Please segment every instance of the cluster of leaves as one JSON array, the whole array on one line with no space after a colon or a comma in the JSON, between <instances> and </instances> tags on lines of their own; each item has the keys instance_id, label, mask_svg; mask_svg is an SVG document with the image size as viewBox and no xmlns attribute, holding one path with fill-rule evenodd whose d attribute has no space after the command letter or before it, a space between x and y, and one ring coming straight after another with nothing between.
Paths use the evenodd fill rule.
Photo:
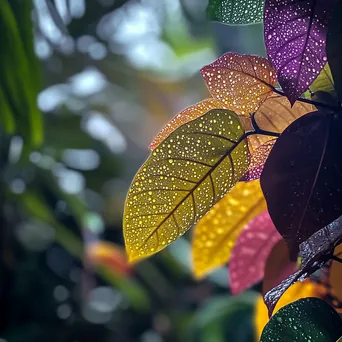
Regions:
<instances>
[{"instance_id":1,"label":"cluster of leaves","mask_svg":"<svg viewBox=\"0 0 342 342\"><path fill-rule=\"evenodd\" d=\"M173 118L150 145L151 155L138 172L128 193L124 216L124 232L127 252L131 261L137 261L161 250L195 225L192 246L192 252L195 277L202 277L216 267L229 262L232 292L237 293L264 279L265 302L271 315L278 300L288 287L298 280L303 280L320 268L331 258L342 239L342 160L340 156L342 121L342 69L340 65L342 26L340 22L342 3L334 0L267 0L265 4L260 1L211 0L207 11L212 18L229 24L248 24L263 21L265 42L268 58L234 53L227 53L200 71L212 97L186 109ZM330 307L311 299L286 307L270 321L262 336L261 341L274 341L274 331L292 331L287 340L294 340L295 335L314 341L334 341L342 335L341 323L337 315ZM310 316L312 327L299 328L291 324L293 313L303 311L302 317ZM317 323L317 316L304 313L313 310L310 306L335 317L328 320L329 328ZM298 271L294 262L300 255L302 262Z\"/></svg>"}]
</instances>

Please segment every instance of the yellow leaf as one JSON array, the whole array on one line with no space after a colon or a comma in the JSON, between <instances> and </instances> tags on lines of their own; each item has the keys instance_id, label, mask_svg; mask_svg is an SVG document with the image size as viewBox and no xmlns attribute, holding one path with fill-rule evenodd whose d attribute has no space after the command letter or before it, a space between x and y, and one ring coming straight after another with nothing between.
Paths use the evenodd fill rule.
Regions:
<instances>
[{"instance_id":1,"label":"yellow leaf","mask_svg":"<svg viewBox=\"0 0 342 342\"><path fill-rule=\"evenodd\" d=\"M164 248L183 234L207 212L215 203L225 195L247 170L249 161L248 150L241 122L236 114L228 110L214 109L204 115L181 126L167 137L151 154L138 172L133 181L126 200L124 215L124 234L127 251L131 262L144 258L157 252Z\"/></svg>"},{"instance_id":2,"label":"yellow leaf","mask_svg":"<svg viewBox=\"0 0 342 342\"><path fill-rule=\"evenodd\" d=\"M194 269L194 274L196 278L200 278L204 276L215 268L227 263L234 245L242 230L248 222L267 208L265 199L261 190L259 179L249 182L240 182L200 220L195 228L192 243L192 254Z\"/></svg>"},{"instance_id":3,"label":"yellow leaf","mask_svg":"<svg viewBox=\"0 0 342 342\"><path fill-rule=\"evenodd\" d=\"M212 96L220 101L229 109L234 111L239 114L247 115L256 111L263 102L272 94L274 87L277 83L276 72L269 61L265 58L251 55L243 55L235 53L226 53L215 61L201 69L202 75Z\"/></svg>"},{"instance_id":4,"label":"yellow leaf","mask_svg":"<svg viewBox=\"0 0 342 342\"><path fill-rule=\"evenodd\" d=\"M274 94L265 101L256 112L255 119L259 127L264 130L280 133L282 132L294 121L305 114L309 113L317 109L312 105L296 101L292 107L286 97ZM259 135L253 135L248 137L249 149L252 152L266 142L274 138L274 137Z\"/></svg>"},{"instance_id":5,"label":"yellow leaf","mask_svg":"<svg viewBox=\"0 0 342 342\"><path fill-rule=\"evenodd\" d=\"M152 150L156 148L160 143L162 141L171 133L176 129L183 124L193 120L203 115L207 112L212 109L219 108L224 108L224 105L220 101L210 98L212 99L207 99L200 102L187 108L179 113L171 120L169 122L158 134L151 143L149 147Z\"/></svg>"},{"instance_id":6,"label":"yellow leaf","mask_svg":"<svg viewBox=\"0 0 342 342\"><path fill-rule=\"evenodd\" d=\"M278 302L273 313L273 315L280 309L286 305L295 301L301 298L314 297L323 298L326 293L324 287L312 281L308 279L303 282L298 282L292 285L283 295ZM262 296L260 296L256 303L254 318L254 324L255 328L256 340L259 341L263 330L265 326L269 321L267 308L265 304Z\"/></svg>"}]
</instances>

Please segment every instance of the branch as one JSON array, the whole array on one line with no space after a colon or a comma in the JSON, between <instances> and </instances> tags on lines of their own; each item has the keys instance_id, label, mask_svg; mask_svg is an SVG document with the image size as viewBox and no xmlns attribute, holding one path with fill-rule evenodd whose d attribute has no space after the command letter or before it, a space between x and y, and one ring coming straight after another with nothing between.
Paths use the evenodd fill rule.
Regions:
<instances>
[{"instance_id":1,"label":"branch","mask_svg":"<svg viewBox=\"0 0 342 342\"><path fill-rule=\"evenodd\" d=\"M307 103L313 105L317 107L325 108L331 110L335 112L340 112L341 110L341 108L328 105L328 104L323 103L312 100L302 98L298 98L297 101L304 103ZM286 96L283 92L278 89L277 89L274 87L272 87L272 90L276 93L282 96Z\"/></svg>"}]
</instances>

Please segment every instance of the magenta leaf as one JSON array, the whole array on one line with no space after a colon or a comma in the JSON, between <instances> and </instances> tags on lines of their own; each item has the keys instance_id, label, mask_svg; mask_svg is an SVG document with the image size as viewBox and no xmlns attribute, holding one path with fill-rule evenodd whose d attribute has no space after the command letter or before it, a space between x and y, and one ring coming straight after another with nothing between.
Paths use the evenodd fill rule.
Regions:
<instances>
[{"instance_id":1,"label":"magenta leaf","mask_svg":"<svg viewBox=\"0 0 342 342\"><path fill-rule=\"evenodd\" d=\"M292 123L277 140L266 161L260 180L262 189L266 199L270 215L277 229L287 242L290 250L291 257L294 261L297 255L299 244L304 241L317 231L330 223L337 218L342 215L342 160L340 156L342 143L342 116L335 113L323 111L317 111L303 116Z\"/></svg>"},{"instance_id":2,"label":"magenta leaf","mask_svg":"<svg viewBox=\"0 0 342 342\"><path fill-rule=\"evenodd\" d=\"M262 280L267 259L270 252L276 243L282 238L275 228L267 210L253 219L242 232L237 241L232 251L229 267L230 280L231 290L234 295L238 294L243 291Z\"/></svg>"},{"instance_id":3,"label":"magenta leaf","mask_svg":"<svg viewBox=\"0 0 342 342\"><path fill-rule=\"evenodd\" d=\"M336 0L266 0L264 15L264 35L268 56L277 71L278 77L278 81L292 105L298 97L309 88L324 66L327 60L326 53L326 45L327 25L333 11Z\"/></svg>"},{"instance_id":4,"label":"magenta leaf","mask_svg":"<svg viewBox=\"0 0 342 342\"><path fill-rule=\"evenodd\" d=\"M269 312L270 317L278 301L284 293L291 285L297 281L303 281L317 270L321 268L330 258L333 255L334 249L337 245L341 243L342 235L342 217L339 218L314 234L306 241L300 245L300 255L302 258L302 263L300 269L281 282L278 286L275 287L267 293L264 298Z\"/></svg>"},{"instance_id":5,"label":"magenta leaf","mask_svg":"<svg viewBox=\"0 0 342 342\"><path fill-rule=\"evenodd\" d=\"M276 139L273 139L261 145L255 150L253 151L250 163L249 168L246 174L242 177L240 181L250 181L255 180L260 178L263 168L268 156L276 141Z\"/></svg>"}]
</instances>

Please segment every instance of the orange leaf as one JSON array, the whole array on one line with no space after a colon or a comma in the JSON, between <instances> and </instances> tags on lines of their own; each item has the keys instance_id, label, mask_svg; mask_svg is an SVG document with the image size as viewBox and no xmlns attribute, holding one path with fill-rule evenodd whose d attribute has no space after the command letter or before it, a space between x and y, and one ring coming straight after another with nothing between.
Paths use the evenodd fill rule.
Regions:
<instances>
[{"instance_id":1,"label":"orange leaf","mask_svg":"<svg viewBox=\"0 0 342 342\"><path fill-rule=\"evenodd\" d=\"M256 111L272 92L273 89L277 82L276 72L268 60L262 57L250 55L243 55L235 53L226 53L215 61L201 69L202 75L212 96L222 102L227 108L239 114L247 115Z\"/></svg>"},{"instance_id":2,"label":"orange leaf","mask_svg":"<svg viewBox=\"0 0 342 342\"><path fill-rule=\"evenodd\" d=\"M176 129L180 126L197 118L203 115L212 109L219 108L225 108L223 104L219 101L215 99L210 98L202 101L185 109L175 116L158 134L151 143L149 147L150 150L154 150L162 141Z\"/></svg>"},{"instance_id":3,"label":"orange leaf","mask_svg":"<svg viewBox=\"0 0 342 342\"><path fill-rule=\"evenodd\" d=\"M288 100L285 96L281 96L277 94L274 94L264 102L257 111L255 115L255 119L259 127L264 130L280 133L282 132L294 121L305 114L315 111L317 109L312 105L296 101L292 108ZM274 139L274 137L259 135L253 135L248 138L249 148L251 152L258 148L259 146L272 139Z\"/></svg>"},{"instance_id":4,"label":"orange leaf","mask_svg":"<svg viewBox=\"0 0 342 342\"><path fill-rule=\"evenodd\" d=\"M308 279L303 282L298 282L294 284L286 291L277 304L273 313L274 314L281 308L290 303L302 298L310 297L314 297L323 298L324 294L324 290L322 293L322 286ZM256 304L254 318L254 323L256 331L256 337L259 342L263 329L269 320L267 307L264 303L262 295L260 296Z\"/></svg>"},{"instance_id":5,"label":"orange leaf","mask_svg":"<svg viewBox=\"0 0 342 342\"><path fill-rule=\"evenodd\" d=\"M86 248L86 255L92 264L96 266L101 265L107 266L111 270L116 273L123 275L129 275L131 271L131 267L128 263L126 255L123 249L113 243L105 241L97 241L89 244Z\"/></svg>"}]
</instances>

